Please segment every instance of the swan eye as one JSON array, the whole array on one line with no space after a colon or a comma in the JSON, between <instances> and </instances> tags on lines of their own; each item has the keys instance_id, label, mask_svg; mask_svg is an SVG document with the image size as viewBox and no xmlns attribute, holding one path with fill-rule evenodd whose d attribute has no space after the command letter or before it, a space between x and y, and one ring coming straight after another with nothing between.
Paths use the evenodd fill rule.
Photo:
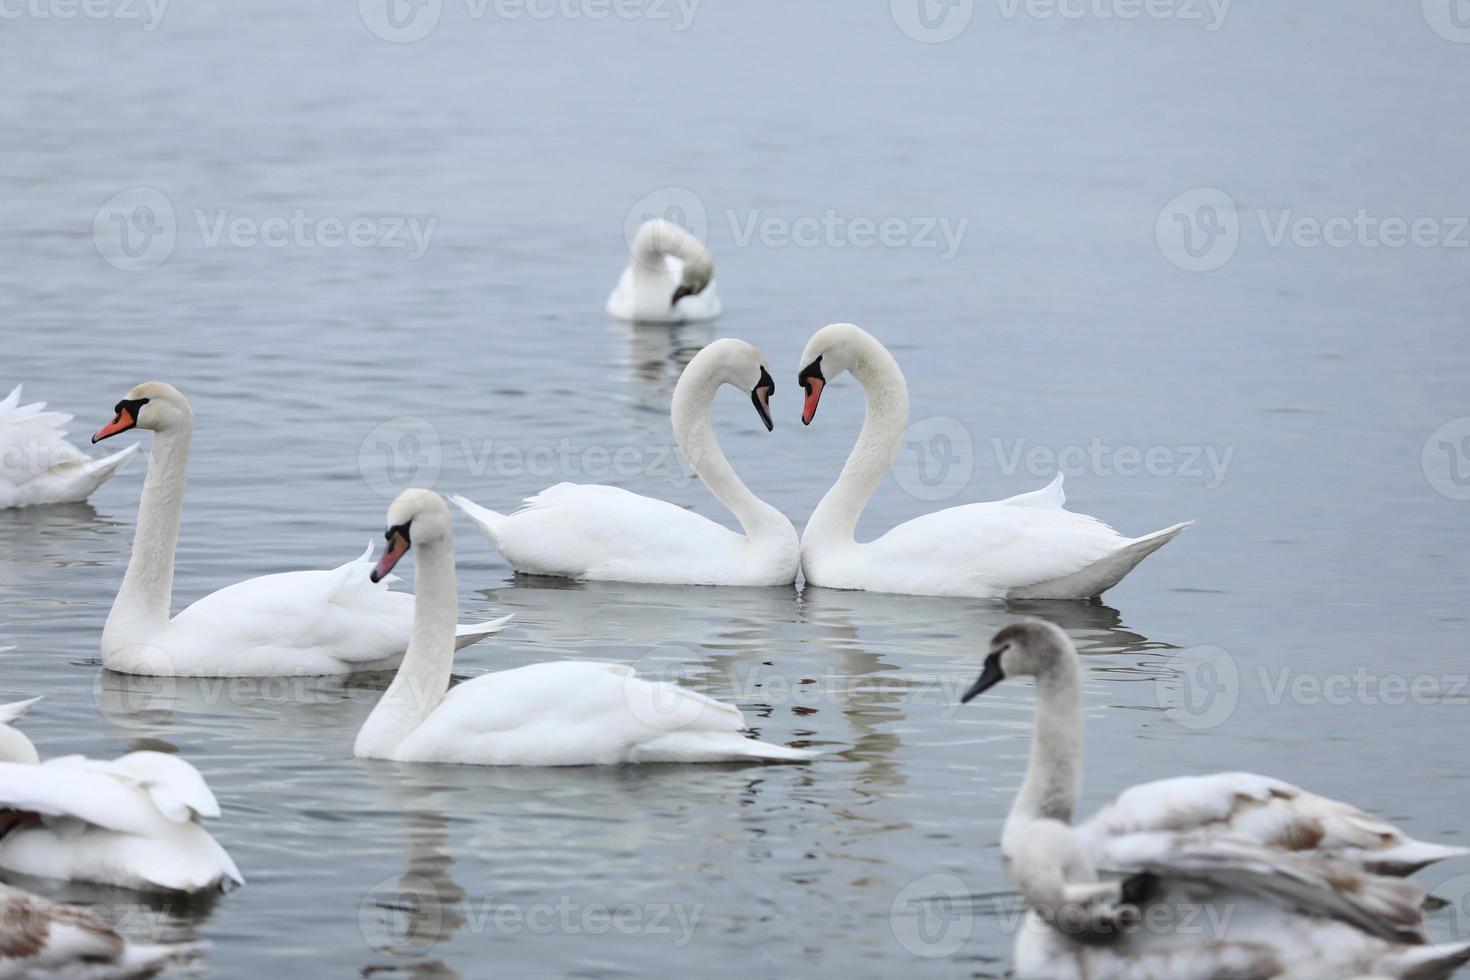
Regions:
<instances>
[{"instance_id":1,"label":"swan eye","mask_svg":"<svg viewBox=\"0 0 1470 980\"><path fill-rule=\"evenodd\" d=\"M798 381L801 386L810 391L812 380L825 381L821 368L822 356L818 356L806 367L799 372Z\"/></svg>"}]
</instances>

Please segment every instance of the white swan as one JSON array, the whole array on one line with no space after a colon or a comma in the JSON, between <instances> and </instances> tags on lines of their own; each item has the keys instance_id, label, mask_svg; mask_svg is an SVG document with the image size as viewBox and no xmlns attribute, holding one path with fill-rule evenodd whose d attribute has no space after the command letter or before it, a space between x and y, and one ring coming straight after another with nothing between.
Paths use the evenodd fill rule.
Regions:
<instances>
[{"instance_id":1,"label":"white swan","mask_svg":"<svg viewBox=\"0 0 1470 980\"><path fill-rule=\"evenodd\" d=\"M154 751L133 752L109 762L73 755L38 762L34 746L17 731L8 729L19 741L8 736L0 742L5 754L0 757L0 869L39 877L90 882L146 891L195 892L245 882L231 858L200 824L201 819L219 817L219 805L199 772L182 758ZM0 708L6 722L14 719L39 698Z\"/></svg>"},{"instance_id":2,"label":"white swan","mask_svg":"<svg viewBox=\"0 0 1470 980\"><path fill-rule=\"evenodd\" d=\"M767 402L775 386L760 352L742 340L722 339L709 344L690 361L674 389L670 414L675 441L708 490L735 515L745 534L740 534L677 505L610 486L561 483L525 500L523 508L508 515L488 510L459 495L451 498L489 537L513 568L522 573L592 580L691 585L772 586L793 584L799 564L799 543L792 524L780 511L756 497L732 470L716 439L709 412L717 389L726 383L748 393L766 429L773 427Z\"/></svg>"},{"instance_id":3,"label":"white swan","mask_svg":"<svg viewBox=\"0 0 1470 980\"><path fill-rule=\"evenodd\" d=\"M198 944L152 945L132 942L86 908L54 902L7 885L0 885L0 978L7 980L139 980L155 975L168 965L190 961L202 951Z\"/></svg>"},{"instance_id":4,"label":"white swan","mask_svg":"<svg viewBox=\"0 0 1470 980\"><path fill-rule=\"evenodd\" d=\"M200 599L170 619L175 551L181 518L193 414L184 396L169 384L150 382L135 386L115 407L116 417L93 437L94 442L136 427L155 431L130 562L101 636L103 666L124 673L176 676L296 676L340 674L392 666L406 649L412 622L414 597L369 581L371 546L360 558L329 571L299 571L258 577L226 587ZM500 630L504 620L460 627L457 636L461 647Z\"/></svg>"},{"instance_id":5,"label":"white swan","mask_svg":"<svg viewBox=\"0 0 1470 980\"><path fill-rule=\"evenodd\" d=\"M837 481L819 503L801 537L801 565L808 583L833 588L938 596L1067 599L1097 597L1113 586L1146 557L1189 525L1188 521L1139 538L1126 538L1095 518L1063 510L1062 475L1045 488L995 502L964 505L933 512L901 524L874 541L858 544L853 536L861 513L897 457L908 422L908 391L902 372L888 351L872 336L852 324L833 324L818 331L806 346L798 379L806 392L802 421L810 425L825 385L849 370L863 387L868 404L863 429Z\"/></svg>"},{"instance_id":6,"label":"white swan","mask_svg":"<svg viewBox=\"0 0 1470 980\"><path fill-rule=\"evenodd\" d=\"M101 459L92 459L67 441L62 427L74 417L65 413L44 411L45 403L19 404L22 388L18 384L0 404L0 509L49 504L74 503L83 501L115 472L139 448L134 445Z\"/></svg>"},{"instance_id":7,"label":"white swan","mask_svg":"<svg viewBox=\"0 0 1470 980\"><path fill-rule=\"evenodd\" d=\"M587 662L544 663L482 675L449 689L454 650L453 621L457 590L450 512L441 498L430 491L409 489L388 510L387 548L373 575L385 576L412 546L417 554L415 584L418 594L412 641L396 676L360 730L355 745L356 756L400 761L509 766L558 766L636 763L706 763L740 761L807 761L816 753L762 742L743 736L744 718L737 708L668 683L642 680L627 666Z\"/></svg>"},{"instance_id":8,"label":"white swan","mask_svg":"<svg viewBox=\"0 0 1470 980\"><path fill-rule=\"evenodd\" d=\"M1031 909L1015 944L1016 974L1021 980L1251 977L1328 980L1368 973L1385 977L1442 978L1470 959L1470 944L1427 945L1422 932L1422 890L1407 881L1373 874L1360 868L1406 848L1431 848L1359 810L1266 778L1240 774L1140 785L1080 825L1070 823L1081 786L1083 709L1082 670L1075 649L1064 632L1050 623L1025 619L996 633L980 677L961 698L968 701L1008 677L1036 678L1036 721L1028 771L1005 823L1001 843L1008 873ZM1271 786L1263 798L1222 799L1231 787ZM1440 848L1436 856L1420 850L1413 860L1448 856L1460 849ZM1376 830L1384 837L1376 846L1367 840Z\"/></svg>"},{"instance_id":9,"label":"white swan","mask_svg":"<svg viewBox=\"0 0 1470 980\"><path fill-rule=\"evenodd\" d=\"M713 280L713 262L707 247L696 237L672 222L656 219L642 223L631 242L631 260L608 299L606 309L611 316L627 320L657 322L681 322L713 319L719 315L722 307Z\"/></svg>"}]
</instances>

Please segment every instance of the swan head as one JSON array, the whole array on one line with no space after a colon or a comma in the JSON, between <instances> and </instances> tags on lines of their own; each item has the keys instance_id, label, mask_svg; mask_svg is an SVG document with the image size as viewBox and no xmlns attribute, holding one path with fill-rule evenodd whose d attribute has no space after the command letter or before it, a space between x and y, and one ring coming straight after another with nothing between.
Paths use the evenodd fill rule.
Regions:
<instances>
[{"instance_id":1,"label":"swan head","mask_svg":"<svg viewBox=\"0 0 1470 980\"><path fill-rule=\"evenodd\" d=\"M752 345L742 340L723 337L708 344L687 365L680 379L681 386L686 383L686 378L712 390L726 384L748 393L760 419L769 432L774 428L769 405L775 386L764 355Z\"/></svg>"},{"instance_id":2,"label":"swan head","mask_svg":"<svg viewBox=\"0 0 1470 980\"><path fill-rule=\"evenodd\" d=\"M680 282L672 295L670 302L671 309L686 297L700 294L709 286L713 279L713 262L708 249L700 244L697 256L691 260L684 263Z\"/></svg>"},{"instance_id":3,"label":"swan head","mask_svg":"<svg viewBox=\"0 0 1470 980\"><path fill-rule=\"evenodd\" d=\"M1029 618L1006 626L994 635L980 676L961 698L963 704L1004 680L1019 676L1031 676L1041 679L1075 668L1075 648L1065 632L1055 625L1039 619Z\"/></svg>"},{"instance_id":4,"label":"swan head","mask_svg":"<svg viewBox=\"0 0 1470 980\"><path fill-rule=\"evenodd\" d=\"M94 443L134 428L162 431L191 424L192 410L182 393L169 384L154 381L142 383L130 389L116 405L114 419L98 431L90 440Z\"/></svg>"},{"instance_id":5,"label":"swan head","mask_svg":"<svg viewBox=\"0 0 1470 980\"><path fill-rule=\"evenodd\" d=\"M798 381L805 393L802 417L803 424L810 424L815 414L825 384L847 371L852 371L861 366L865 350L877 345L877 341L867 332L852 324L831 324L816 332L809 341L802 355Z\"/></svg>"},{"instance_id":6,"label":"swan head","mask_svg":"<svg viewBox=\"0 0 1470 980\"><path fill-rule=\"evenodd\" d=\"M449 510L440 495L425 489L411 488L402 492L393 502L388 509L385 552L370 575L371 582L377 583L386 577L415 543L422 545L445 540L453 536Z\"/></svg>"}]
</instances>

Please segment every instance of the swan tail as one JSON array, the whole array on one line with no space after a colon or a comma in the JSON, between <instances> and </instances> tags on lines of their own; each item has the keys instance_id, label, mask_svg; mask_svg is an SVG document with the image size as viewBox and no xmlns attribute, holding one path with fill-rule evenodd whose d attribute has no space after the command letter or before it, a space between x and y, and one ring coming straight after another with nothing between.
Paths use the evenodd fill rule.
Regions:
<instances>
[{"instance_id":1,"label":"swan tail","mask_svg":"<svg viewBox=\"0 0 1470 980\"><path fill-rule=\"evenodd\" d=\"M1005 500L1005 504L1015 506L1025 506L1060 509L1065 506L1066 498L1064 487L1064 475L1060 470L1048 485L1040 489L1016 495Z\"/></svg>"},{"instance_id":2,"label":"swan tail","mask_svg":"<svg viewBox=\"0 0 1470 980\"><path fill-rule=\"evenodd\" d=\"M514 618L514 614L509 614L494 620L473 624L461 624L456 626L456 650L464 648L503 630L510 622Z\"/></svg>"},{"instance_id":3,"label":"swan tail","mask_svg":"<svg viewBox=\"0 0 1470 980\"><path fill-rule=\"evenodd\" d=\"M83 473L90 478L96 478L98 484L104 481L139 450L141 444L133 444L111 455L90 461L83 466Z\"/></svg>"},{"instance_id":4,"label":"swan tail","mask_svg":"<svg viewBox=\"0 0 1470 980\"><path fill-rule=\"evenodd\" d=\"M1012 591L1009 598L1056 599L1077 599L1098 597L1118 583L1146 558L1194 523L1190 521L1177 524L1157 532L1134 539L1124 546L1077 571L1061 577Z\"/></svg>"},{"instance_id":5,"label":"swan tail","mask_svg":"<svg viewBox=\"0 0 1470 980\"><path fill-rule=\"evenodd\" d=\"M1470 847L1437 844L1409 839L1404 843L1379 851L1363 854L1363 866L1374 873L1397 876L1407 876L1430 864L1443 860L1470 854Z\"/></svg>"},{"instance_id":6,"label":"swan tail","mask_svg":"<svg viewBox=\"0 0 1470 980\"><path fill-rule=\"evenodd\" d=\"M639 746L635 762L731 762L754 761L806 763L818 756L819 752L788 747L749 738L737 732L698 732L682 731L668 734Z\"/></svg>"},{"instance_id":7,"label":"swan tail","mask_svg":"<svg viewBox=\"0 0 1470 980\"><path fill-rule=\"evenodd\" d=\"M1470 943L1441 943L1414 946L1393 952L1375 964L1372 971L1375 976L1393 977L1399 980L1446 980L1470 959Z\"/></svg>"},{"instance_id":8,"label":"swan tail","mask_svg":"<svg viewBox=\"0 0 1470 980\"><path fill-rule=\"evenodd\" d=\"M11 724L17 720L42 699L41 695L26 700L0 705L0 724Z\"/></svg>"},{"instance_id":9,"label":"swan tail","mask_svg":"<svg viewBox=\"0 0 1470 980\"><path fill-rule=\"evenodd\" d=\"M500 529L506 519L506 515L481 506L460 495L451 495L450 500L476 524L490 539L497 550L500 546Z\"/></svg>"}]
</instances>

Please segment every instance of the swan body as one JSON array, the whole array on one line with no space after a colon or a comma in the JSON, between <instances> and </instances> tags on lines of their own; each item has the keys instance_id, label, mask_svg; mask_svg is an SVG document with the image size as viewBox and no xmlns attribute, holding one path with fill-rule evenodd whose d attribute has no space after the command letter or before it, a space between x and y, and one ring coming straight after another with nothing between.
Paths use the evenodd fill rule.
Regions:
<instances>
[{"instance_id":1,"label":"swan body","mask_svg":"<svg viewBox=\"0 0 1470 980\"><path fill-rule=\"evenodd\" d=\"M451 622L457 593L450 514L442 499L427 490L408 490L389 509L388 549L374 574L385 575L411 546L417 551L416 586L418 593L412 642L394 680L359 732L355 746L356 756L410 762L432 762L500 766L561 766L659 762L807 761L814 753L746 738L744 718L737 708L667 683L642 680L628 666L572 661L545 663L479 676L449 690L453 653Z\"/></svg>"},{"instance_id":2,"label":"swan body","mask_svg":"<svg viewBox=\"0 0 1470 980\"><path fill-rule=\"evenodd\" d=\"M166 966L190 960L201 951L197 944L151 945L132 942L88 910L51 901L10 886L0 885L0 921L6 926L0 932L0 980L136 980L154 976Z\"/></svg>"},{"instance_id":3,"label":"swan body","mask_svg":"<svg viewBox=\"0 0 1470 980\"><path fill-rule=\"evenodd\" d=\"M133 445L104 458L92 459L67 441L62 427L74 417L65 413L45 411L45 403L20 404L22 386L17 385L0 404L0 509L37 505L75 503L84 501L138 450Z\"/></svg>"},{"instance_id":4,"label":"swan body","mask_svg":"<svg viewBox=\"0 0 1470 980\"><path fill-rule=\"evenodd\" d=\"M203 819L219 817L219 805L199 772L182 758L154 751L139 751L108 762L72 755L40 762L0 761L0 869L39 877L90 882L138 890L193 893L245 882L229 855L200 824Z\"/></svg>"},{"instance_id":5,"label":"swan body","mask_svg":"<svg viewBox=\"0 0 1470 980\"><path fill-rule=\"evenodd\" d=\"M133 552L100 641L104 666L118 672L168 676L301 676L342 674L394 666L407 647L413 616L413 595L388 591L388 583L370 581L372 546L359 558L331 570L296 571L252 578L205 596L170 619L174 556L181 516L192 415L184 395L166 384L151 382L135 387L117 407L117 418L99 432L94 441L134 427L153 429L156 434L143 491ZM500 630L503 620L458 627L456 641L465 646Z\"/></svg>"},{"instance_id":6,"label":"swan body","mask_svg":"<svg viewBox=\"0 0 1470 980\"><path fill-rule=\"evenodd\" d=\"M630 259L606 304L607 314L619 319L646 322L684 322L708 320L718 317L722 308L713 279L713 264L708 249L699 239L672 222L656 219L643 223L636 231L632 242Z\"/></svg>"},{"instance_id":7,"label":"swan body","mask_svg":"<svg viewBox=\"0 0 1470 980\"><path fill-rule=\"evenodd\" d=\"M795 529L784 515L755 496L731 469L715 438L710 412L715 392L726 383L749 393L761 419L769 429L768 399L774 386L760 351L743 341L728 339L714 341L691 360L675 386L670 417L677 444L705 485L736 517L745 533L738 533L674 504L611 486L561 483L525 500L522 508L509 514L492 511L458 495L450 499L482 530L517 572L591 580L673 584L745 586L777 586L794 584L799 564L799 545Z\"/></svg>"},{"instance_id":8,"label":"swan body","mask_svg":"<svg viewBox=\"0 0 1470 980\"><path fill-rule=\"evenodd\" d=\"M923 595L993 598L1075 599L1099 596L1190 524L1185 522L1139 538L1128 538L1095 518L1067 511L1060 473L1047 487L1002 500L947 508L904 522L872 542L858 543L853 536L862 511L895 460L908 423L908 388L896 361L876 339L856 326L836 323L817 332L805 348L799 380L807 392L802 422L810 424L825 385L844 371L850 371L864 388L868 407L863 429L839 478L817 507L801 537L801 566L808 582L823 587Z\"/></svg>"},{"instance_id":9,"label":"swan body","mask_svg":"<svg viewBox=\"0 0 1470 980\"><path fill-rule=\"evenodd\" d=\"M1423 890L1413 883L1367 870L1380 863L1399 869L1432 854L1395 828L1349 806L1264 777L1238 773L1149 783L1129 790L1090 819L1074 827L1071 819L1082 782L1082 668L1066 634L1049 623L1026 619L996 633L982 675L963 697L966 702L1010 676L1036 677L1037 713L1029 769L1005 823L1001 845L1008 872L1030 909L1015 944L1016 976L1022 980L1180 980L1243 977L1280 980L1325 980L1364 975L1422 980L1448 976L1470 958L1470 943L1428 945L1423 933ZM1386 839L1378 847L1366 846L1363 834L1377 826ZM1442 847L1440 858L1459 850Z\"/></svg>"}]
</instances>

